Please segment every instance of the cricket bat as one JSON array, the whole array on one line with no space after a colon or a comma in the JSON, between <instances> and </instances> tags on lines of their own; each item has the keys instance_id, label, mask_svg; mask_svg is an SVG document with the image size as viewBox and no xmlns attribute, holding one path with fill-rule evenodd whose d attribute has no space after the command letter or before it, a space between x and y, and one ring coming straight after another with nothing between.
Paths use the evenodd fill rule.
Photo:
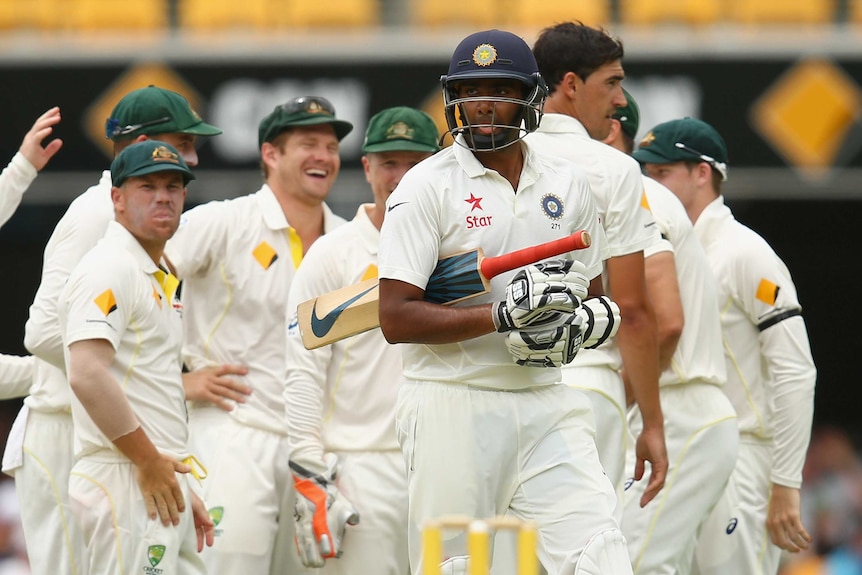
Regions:
<instances>
[{"instance_id":1,"label":"cricket bat","mask_svg":"<svg viewBox=\"0 0 862 575\"><path fill-rule=\"evenodd\" d=\"M448 305L487 293L490 289L490 280L499 274L574 250L589 247L591 241L588 231L582 230L566 237L494 257L485 257L481 247L440 259L428 282L425 292L425 299L435 303ZM297 305L298 325L304 346L308 349L315 349L372 329L379 326L379 303L378 278L368 280L327 293Z\"/></svg>"}]
</instances>

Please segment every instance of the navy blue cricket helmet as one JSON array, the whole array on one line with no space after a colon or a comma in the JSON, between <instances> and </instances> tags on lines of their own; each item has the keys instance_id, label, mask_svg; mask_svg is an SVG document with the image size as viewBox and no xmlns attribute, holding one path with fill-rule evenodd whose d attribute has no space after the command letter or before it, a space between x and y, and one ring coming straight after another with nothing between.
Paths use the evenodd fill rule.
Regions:
<instances>
[{"instance_id":1,"label":"navy blue cricket helmet","mask_svg":"<svg viewBox=\"0 0 862 575\"><path fill-rule=\"evenodd\" d=\"M464 133L464 145L475 151L497 150L510 145L537 129L541 119L543 106L548 91L530 47L523 39L507 31L492 29L471 34L459 43L452 56L447 74L441 77L445 112L449 133L454 137ZM522 111L511 124L500 125L495 123L479 125L471 125L459 105L465 102L476 100L507 102L522 105ZM459 82L481 79L504 79L515 80L525 85L527 94L521 99L483 96L474 98L458 98L456 88ZM505 128L503 135L495 135L493 129L489 136L473 130L480 127ZM461 121L456 116L456 108Z\"/></svg>"}]
</instances>

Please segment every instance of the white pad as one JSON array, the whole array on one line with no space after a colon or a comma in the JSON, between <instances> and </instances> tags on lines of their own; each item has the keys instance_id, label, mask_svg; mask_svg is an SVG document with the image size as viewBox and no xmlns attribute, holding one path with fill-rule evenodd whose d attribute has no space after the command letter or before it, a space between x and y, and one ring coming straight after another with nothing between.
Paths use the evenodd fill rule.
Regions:
<instances>
[{"instance_id":1,"label":"white pad","mask_svg":"<svg viewBox=\"0 0 862 575\"><path fill-rule=\"evenodd\" d=\"M575 566L574 575L632 575L632 568L624 537L619 529L614 528L600 532L592 537L583 550Z\"/></svg>"}]
</instances>

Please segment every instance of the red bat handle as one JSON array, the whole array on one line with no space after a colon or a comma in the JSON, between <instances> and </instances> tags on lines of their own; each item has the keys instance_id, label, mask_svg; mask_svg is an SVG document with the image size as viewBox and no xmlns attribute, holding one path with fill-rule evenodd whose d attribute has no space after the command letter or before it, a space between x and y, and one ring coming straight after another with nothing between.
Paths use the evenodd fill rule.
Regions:
<instances>
[{"instance_id":1,"label":"red bat handle","mask_svg":"<svg viewBox=\"0 0 862 575\"><path fill-rule=\"evenodd\" d=\"M591 240L589 233L585 230L581 230L567 237L533 246L495 257L485 257L480 264L480 272L486 279L490 279L501 273L508 271L574 250L583 249L590 246Z\"/></svg>"}]
</instances>

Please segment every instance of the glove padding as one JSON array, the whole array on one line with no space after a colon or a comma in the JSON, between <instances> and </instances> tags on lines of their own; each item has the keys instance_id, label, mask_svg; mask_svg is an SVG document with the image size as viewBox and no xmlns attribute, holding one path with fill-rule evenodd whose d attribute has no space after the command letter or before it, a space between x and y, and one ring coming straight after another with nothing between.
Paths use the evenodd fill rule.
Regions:
<instances>
[{"instance_id":1,"label":"glove padding","mask_svg":"<svg viewBox=\"0 0 862 575\"><path fill-rule=\"evenodd\" d=\"M292 460L289 464L293 474L296 497L295 511L296 533L295 541L303 564L308 567L324 567L326 558L336 558L340 556L346 525L355 525L359 523L359 514L340 492L335 485L337 457L333 454L326 454L328 470L322 475L311 472Z\"/></svg>"},{"instance_id":2,"label":"glove padding","mask_svg":"<svg viewBox=\"0 0 862 575\"><path fill-rule=\"evenodd\" d=\"M563 315L573 313L580 305L581 299L588 295L589 280L584 274L585 269L582 263L576 260L553 260L525 267L515 274L507 287L506 301L494 303L492 314L498 332L505 332L529 326L534 327L558 323Z\"/></svg>"},{"instance_id":3,"label":"glove padding","mask_svg":"<svg viewBox=\"0 0 862 575\"><path fill-rule=\"evenodd\" d=\"M516 364L529 367L559 367L572 361L581 347L582 329L583 319L578 313L565 315L561 314L562 320L556 323L538 328L529 327L510 331L506 338L506 345Z\"/></svg>"},{"instance_id":4,"label":"glove padding","mask_svg":"<svg viewBox=\"0 0 862 575\"><path fill-rule=\"evenodd\" d=\"M583 320L583 330L581 348L594 349L617 334L621 322L620 309L607 295L584 300L576 312Z\"/></svg>"}]
</instances>

